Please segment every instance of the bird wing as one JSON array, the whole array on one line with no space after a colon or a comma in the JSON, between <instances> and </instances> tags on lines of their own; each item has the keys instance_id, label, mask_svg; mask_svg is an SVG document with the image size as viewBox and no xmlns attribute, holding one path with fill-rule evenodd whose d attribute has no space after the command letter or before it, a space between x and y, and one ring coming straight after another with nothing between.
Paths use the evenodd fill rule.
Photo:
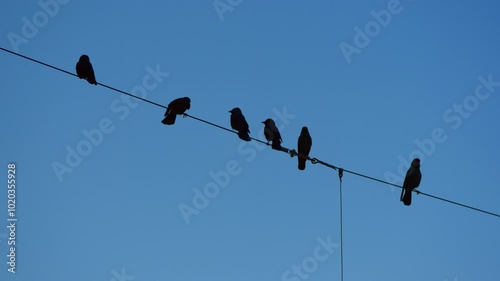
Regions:
<instances>
[{"instance_id":1,"label":"bird wing","mask_svg":"<svg viewBox=\"0 0 500 281\"><path fill-rule=\"evenodd\" d=\"M273 133L271 129L266 125L264 129L264 135L267 141L273 140L272 139L272 137Z\"/></svg>"},{"instance_id":2,"label":"bird wing","mask_svg":"<svg viewBox=\"0 0 500 281\"><path fill-rule=\"evenodd\" d=\"M403 187L406 188L410 188L414 187L415 176L414 173L414 167L412 166L411 165L407 172L404 180Z\"/></svg>"},{"instance_id":3,"label":"bird wing","mask_svg":"<svg viewBox=\"0 0 500 281\"><path fill-rule=\"evenodd\" d=\"M308 155L311 149L312 145L312 139L307 135L300 135L299 138L297 148L298 148L298 152L305 155Z\"/></svg>"},{"instance_id":4,"label":"bird wing","mask_svg":"<svg viewBox=\"0 0 500 281\"><path fill-rule=\"evenodd\" d=\"M164 116L170 115L169 114L171 111L171 106L169 105L166 110Z\"/></svg>"},{"instance_id":5,"label":"bird wing","mask_svg":"<svg viewBox=\"0 0 500 281\"><path fill-rule=\"evenodd\" d=\"M231 113L230 120L230 124L232 129L239 131L239 129L235 114L233 113Z\"/></svg>"},{"instance_id":6,"label":"bird wing","mask_svg":"<svg viewBox=\"0 0 500 281\"><path fill-rule=\"evenodd\" d=\"M277 127L274 123L274 122L269 125L269 129L270 129L272 133L272 137L277 139L282 142L282 138L278 128Z\"/></svg>"},{"instance_id":7,"label":"bird wing","mask_svg":"<svg viewBox=\"0 0 500 281\"><path fill-rule=\"evenodd\" d=\"M241 125L245 132L250 133L249 126L249 125L246 120L244 116L242 114L241 117L241 123L242 123Z\"/></svg>"},{"instance_id":8,"label":"bird wing","mask_svg":"<svg viewBox=\"0 0 500 281\"><path fill-rule=\"evenodd\" d=\"M280 133L278 129L276 127L275 133L277 138L282 142L283 141Z\"/></svg>"},{"instance_id":9,"label":"bird wing","mask_svg":"<svg viewBox=\"0 0 500 281\"><path fill-rule=\"evenodd\" d=\"M84 73L84 68L81 62L79 62L81 61L77 62L76 67L77 76L80 78L84 78L85 74Z\"/></svg>"},{"instance_id":10,"label":"bird wing","mask_svg":"<svg viewBox=\"0 0 500 281\"><path fill-rule=\"evenodd\" d=\"M422 178L422 175L419 168L417 168L414 173L415 179L415 188L419 186Z\"/></svg>"}]
</instances>

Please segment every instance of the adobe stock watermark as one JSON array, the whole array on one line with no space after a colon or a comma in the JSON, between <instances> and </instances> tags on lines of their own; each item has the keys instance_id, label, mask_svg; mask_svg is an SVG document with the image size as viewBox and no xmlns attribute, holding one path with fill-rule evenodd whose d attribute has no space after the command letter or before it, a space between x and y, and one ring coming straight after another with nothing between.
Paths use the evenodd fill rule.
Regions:
<instances>
[{"instance_id":1,"label":"adobe stock watermark","mask_svg":"<svg viewBox=\"0 0 500 281\"><path fill-rule=\"evenodd\" d=\"M54 18L60 11L61 5L67 5L71 0L41 0L37 2L40 9L33 14L30 18L26 17L21 17L22 26L19 34L12 32L7 33L7 37L10 42L12 48L15 52L19 52L19 46L22 44L28 44L30 40L34 38L38 33L40 29L46 26L49 22L50 18Z\"/></svg>"},{"instance_id":2,"label":"adobe stock watermark","mask_svg":"<svg viewBox=\"0 0 500 281\"><path fill-rule=\"evenodd\" d=\"M299 265L294 264L288 269L282 273L281 278L282 281L296 281L305 280L309 279L311 274L312 274L318 269L319 265L327 260L334 252L334 250L339 248L341 244L333 243L331 240L331 235L327 235L326 239L319 237L315 238L318 244L314 249L311 255L305 258L299 262Z\"/></svg>"},{"instance_id":3,"label":"adobe stock watermark","mask_svg":"<svg viewBox=\"0 0 500 281\"><path fill-rule=\"evenodd\" d=\"M478 84L476 85L474 93L467 96L459 103L455 103L443 112L442 117L443 121L448 125L448 130L455 131L462 127L465 120L471 117L473 112L477 111L481 103L489 99L500 85L500 79L496 81L493 80L493 74L489 74L486 78L483 75L478 77ZM413 158L419 158L422 162L427 158L433 155L438 147L447 141L449 137L446 132L446 129L442 127L436 127L431 131L430 136L421 140L417 139L414 140L416 147L406 158L401 155L398 156L399 163L396 174L390 171L384 172L384 177L386 181L396 184L402 184L407 171ZM395 191L395 187L391 187L391 191Z\"/></svg>"},{"instance_id":4,"label":"adobe stock watermark","mask_svg":"<svg viewBox=\"0 0 500 281\"><path fill-rule=\"evenodd\" d=\"M111 133L117 128L111 118L106 117L101 119L95 127L88 130L83 128L82 132L82 139L73 145L66 145L65 150L67 151L64 161L52 161L51 166L55 175L60 183L64 180L63 176L67 173L71 173L83 162L84 158L89 156L104 140L106 135ZM147 97L149 93L158 87L170 73L161 71L159 64L154 67L148 66L145 69L147 73L142 80L142 84L132 88L131 93L136 96L143 98ZM129 116L131 109L137 108L138 104L129 96L123 95L119 98L115 98L110 105L111 112L120 120L124 120Z\"/></svg>"},{"instance_id":5,"label":"adobe stock watermark","mask_svg":"<svg viewBox=\"0 0 500 281\"><path fill-rule=\"evenodd\" d=\"M123 267L120 272L119 272L114 269L110 273L114 276L109 280L112 281L131 281L135 279L135 276L129 275L126 273L126 269L127 268Z\"/></svg>"},{"instance_id":6,"label":"adobe stock watermark","mask_svg":"<svg viewBox=\"0 0 500 281\"><path fill-rule=\"evenodd\" d=\"M225 168L216 172L210 171L208 175L210 179L202 188L193 188L193 197L191 201L192 205L181 203L177 206L181 215L188 226L191 222L191 215L199 215L201 211L208 207L211 201L212 200L219 196L221 190L227 188L230 184L232 178L240 174L243 170L243 168L238 160L231 160L226 163ZM237 148L238 155L246 157L245 161L249 163L255 160L258 152L263 150L267 145L254 141L247 142L245 141L241 141ZM281 133L283 132L290 121L296 118L296 115L288 113L285 105L281 111L275 108L272 110L276 124ZM264 127L262 127L258 134L259 139L264 139Z\"/></svg>"},{"instance_id":7,"label":"adobe stock watermark","mask_svg":"<svg viewBox=\"0 0 500 281\"><path fill-rule=\"evenodd\" d=\"M213 0L213 5L214 9L218 16L221 22L224 21L224 14L228 12L234 12L232 11L244 1L242 0Z\"/></svg>"},{"instance_id":8,"label":"adobe stock watermark","mask_svg":"<svg viewBox=\"0 0 500 281\"><path fill-rule=\"evenodd\" d=\"M343 41L339 45L340 49L349 65L352 60L352 55L361 53L362 49L366 48L371 43L372 39L379 35L384 27L385 28L391 23L393 16L400 14L404 8L399 0L388 0L386 8L379 11L371 10L370 13L373 18L364 25L363 29L358 26L353 27L355 34L353 40L353 44L350 44Z\"/></svg>"}]
</instances>

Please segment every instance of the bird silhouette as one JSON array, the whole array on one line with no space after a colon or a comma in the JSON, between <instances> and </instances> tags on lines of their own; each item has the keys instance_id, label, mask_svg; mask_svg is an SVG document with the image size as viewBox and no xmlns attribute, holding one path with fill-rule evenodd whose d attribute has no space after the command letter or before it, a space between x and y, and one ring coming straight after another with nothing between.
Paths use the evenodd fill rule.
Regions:
<instances>
[{"instance_id":1,"label":"bird silhouette","mask_svg":"<svg viewBox=\"0 0 500 281\"><path fill-rule=\"evenodd\" d=\"M420 159L416 158L412 161L411 165L408 170L403 184L403 187L400 198L400 201L403 201L404 205L409 206L411 205L412 193L413 189L418 187L421 181L422 175L420 169Z\"/></svg>"},{"instance_id":2,"label":"bird silhouette","mask_svg":"<svg viewBox=\"0 0 500 281\"><path fill-rule=\"evenodd\" d=\"M238 137L243 140L246 141L251 141L251 139L249 135L250 131L249 130L249 126L240 108L236 107L229 111L231 114L230 118L230 122L232 129L238 131Z\"/></svg>"},{"instance_id":3,"label":"bird silhouette","mask_svg":"<svg viewBox=\"0 0 500 281\"><path fill-rule=\"evenodd\" d=\"M176 115L184 114L186 110L190 109L190 104L191 100L187 97L182 97L184 98L179 98L174 100L170 102L164 115L165 117L162 121L163 124L168 125L172 125L174 124L176 119Z\"/></svg>"},{"instance_id":4,"label":"bird silhouette","mask_svg":"<svg viewBox=\"0 0 500 281\"><path fill-rule=\"evenodd\" d=\"M264 130L264 134L267 141L267 143L272 142L272 143L271 147L276 150L282 150L281 144L282 140L279 130L278 130L273 119L269 118L262 122L265 125Z\"/></svg>"},{"instance_id":5,"label":"bird silhouette","mask_svg":"<svg viewBox=\"0 0 500 281\"><path fill-rule=\"evenodd\" d=\"M94 72L93 67L88 56L84 54L80 58L76 65L76 69L77 75L80 79L86 79L90 84L97 85L97 84Z\"/></svg>"},{"instance_id":6,"label":"bird silhouette","mask_svg":"<svg viewBox=\"0 0 500 281\"><path fill-rule=\"evenodd\" d=\"M307 127L303 127L301 131L301 133L298 139L297 149L299 154L303 155L308 157L312 146L312 139L310 135ZM306 166L306 160L308 159L301 158L299 155L298 160L298 169L300 170L304 170Z\"/></svg>"}]
</instances>

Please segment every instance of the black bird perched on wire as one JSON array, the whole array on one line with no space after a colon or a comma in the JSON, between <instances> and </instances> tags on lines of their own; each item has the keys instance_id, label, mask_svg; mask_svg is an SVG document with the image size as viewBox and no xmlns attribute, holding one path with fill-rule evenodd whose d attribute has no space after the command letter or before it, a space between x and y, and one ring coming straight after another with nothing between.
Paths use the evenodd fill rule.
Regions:
<instances>
[{"instance_id":1,"label":"black bird perched on wire","mask_svg":"<svg viewBox=\"0 0 500 281\"><path fill-rule=\"evenodd\" d=\"M298 139L297 149L299 154L303 155L308 157L312 146L312 139L309 133L308 128L304 126L301 131L301 133ZM298 169L300 170L304 170L306 166L306 161L308 160L299 156L298 157Z\"/></svg>"},{"instance_id":2,"label":"black bird perched on wire","mask_svg":"<svg viewBox=\"0 0 500 281\"><path fill-rule=\"evenodd\" d=\"M184 114L186 110L190 109L190 104L191 100L187 97L182 97L184 98L179 98L174 100L170 102L165 113L165 117L162 121L163 124L168 125L172 125L174 124L176 119L176 115Z\"/></svg>"},{"instance_id":3,"label":"black bird perched on wire","mask_svg":"<svg viewBox=\"0 0 500 281\"><path fill-rule=\"evenodd\" d=\"M264 130L264 134L267 141L267 143L272 142L272 143L271 147L276 150L282 150L281 144L282 140L279 130L278 130L273 119L268 118L264 121L261 123L265 124Z\"/></svg>"},{"instance_id":4,"label":"black bird perched on wire","mask_svg":"<svg viewBox=\"0 0 500 281\"><path fill-rule=\"evenodd\" d=\"M84 54L80 58L76 65L76 69L77 75L80 79L86 79L90 84L97 85L97 84L94 72L93 67L88 56Z\"/></svg>"},{"instance_id":5,"label":"black bird perched on wire","mask_svg":"<svg viewBox=\"0 0 500 281\"><path fill-rule=\"evenodd\" d=\"M400 201L403 201L404 205L408 206L411 205L411 201L412 193L413 189L418 187L421 181L422 175L421 176L420 165L420 159L416 158L412 161L412 162L410 167L407 172L403 185L403 187L402 192L400 197Z\"/></svg>"},{"instance_id":6,"label":"black bird perched on wire","mask_svg":"<svg viewBox=\"0 0 500 281\"><path fill-rule=\"evenodd\" d=\"M250 131L249 130L249 126L240 108L236 107L229 111L231 114L230 118L230 122L232 129L238 131L238 137L243 140L246 141L251 141L251 139L249 135Z\"/></svg>"}]
</instances>

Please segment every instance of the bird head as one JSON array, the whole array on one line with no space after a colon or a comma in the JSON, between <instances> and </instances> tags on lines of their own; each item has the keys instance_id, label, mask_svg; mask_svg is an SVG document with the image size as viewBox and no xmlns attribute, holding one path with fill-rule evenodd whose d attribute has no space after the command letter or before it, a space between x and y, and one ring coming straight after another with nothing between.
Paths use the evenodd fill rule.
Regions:
<instances>
[{"instance_id":1,"label":"bird head","mask_svg":"<svg viewBox=\"0 0 500 281\"><path fill-rule=\"evenodd\" d=\"M241 113L241 112L240 108L236 107L234 108L228 112L232 113Z\"/></svg>"},{"instance_id":2,"label":"bird head","mask_svg":"<svg viewBox=\"0 0 500 281\"><path fill-rule=\"evenodd\" d=\"M301 131L301 134L304 134L309 133L308 130L309 129L305 126L304 126Z\"/></svg>"},{"instance_id":3,"label":"bird head","mask_svg":"<svg viewBox=\"0 0 500 281\"><path fill-rule=\"evenodd\" d=\"M274 124L274 120L270 118L266 119L265 121L261 122L266 125Z\"/></svg>"},{"instance_id":4,"label":"bird head","mask_svg":"<svg viewBox=\"0 0 500 281\"><path fill-rule=\"evenodd\" d=\"M89 62L90 60L88 56L84 54L84 55L81 56L79 60L83 62Z\"/></svg>"},{"instance_id":5,"label":"bird head","mask_svg":"<svg viewBox=\"0 0 500 281\"><path fill-rule=\"evenodd\" d=\"M411 164L411 166L418 167L420 167L420 160L419 158L415 158L415 160L414 158Z\"/></svg>"}]
</instances>

